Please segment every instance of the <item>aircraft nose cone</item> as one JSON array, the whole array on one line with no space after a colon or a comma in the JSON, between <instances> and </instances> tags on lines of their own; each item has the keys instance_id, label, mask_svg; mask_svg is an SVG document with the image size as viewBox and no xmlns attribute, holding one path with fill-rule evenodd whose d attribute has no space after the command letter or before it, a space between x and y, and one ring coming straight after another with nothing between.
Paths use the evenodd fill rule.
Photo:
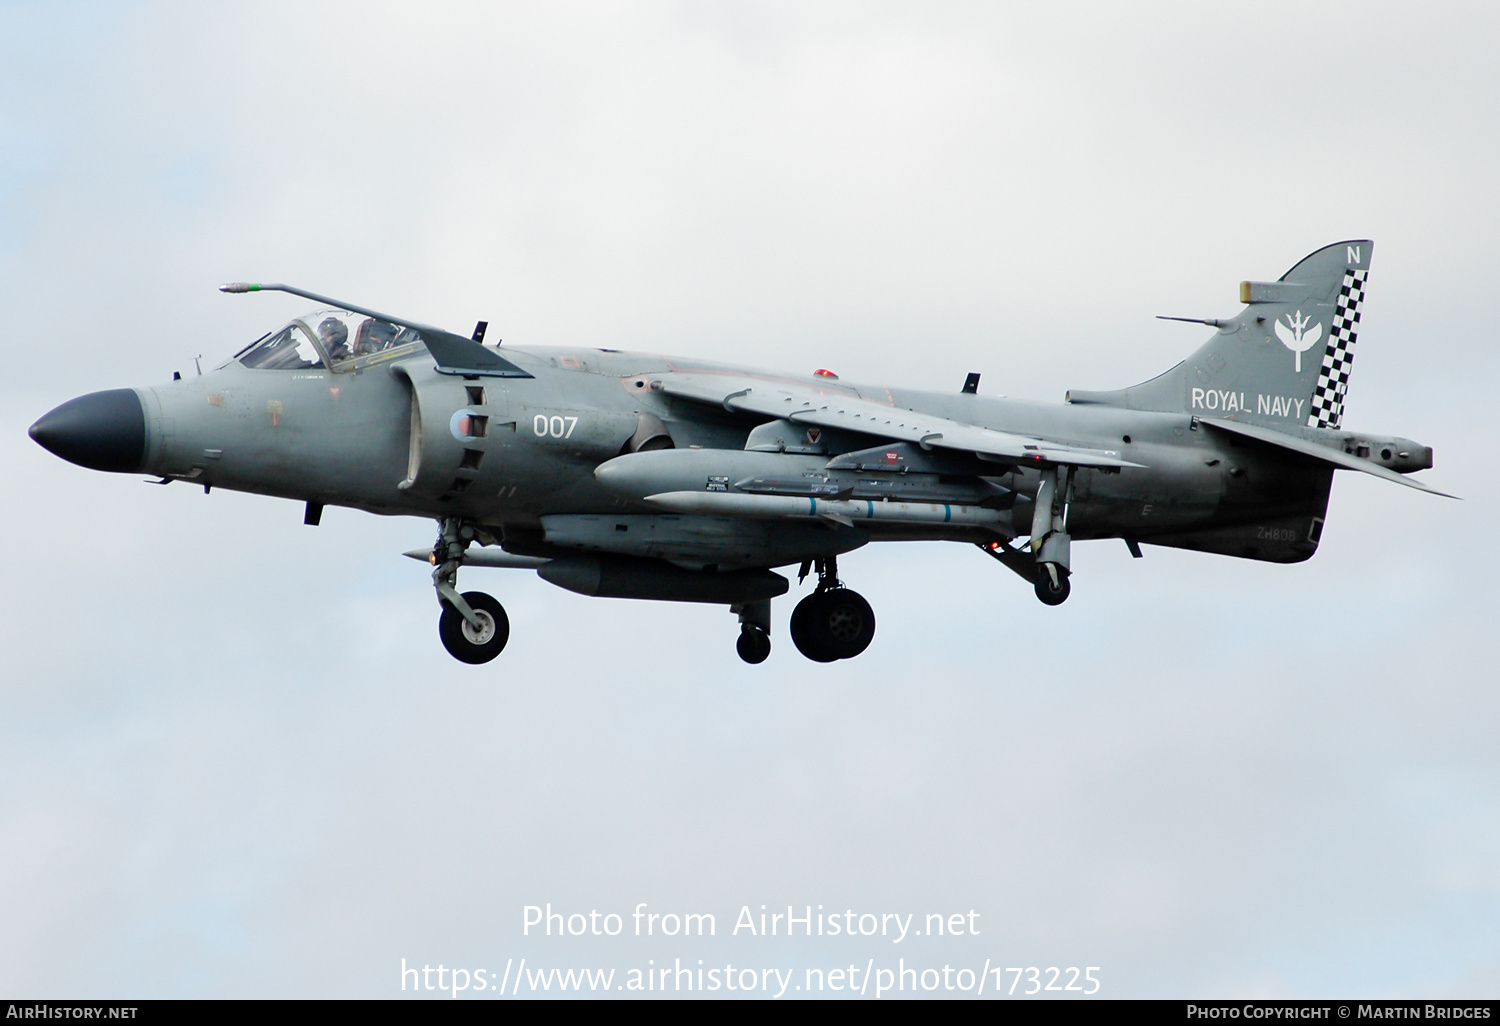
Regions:
<instances>
[{"instance_id":1,"label":"aircraft nose cone","mask_svg":"<svg viewBox=\"0 0 1500 1026\"><path fill-rule=\"evenodd\" d=\"M141 469L145 456L145 412L137 393L131 389L115 389L85 395L71 400L50 411L28 428L30 437L53 454L81 466L102 471L133 472Z\"/></svg>"}]
</instances>

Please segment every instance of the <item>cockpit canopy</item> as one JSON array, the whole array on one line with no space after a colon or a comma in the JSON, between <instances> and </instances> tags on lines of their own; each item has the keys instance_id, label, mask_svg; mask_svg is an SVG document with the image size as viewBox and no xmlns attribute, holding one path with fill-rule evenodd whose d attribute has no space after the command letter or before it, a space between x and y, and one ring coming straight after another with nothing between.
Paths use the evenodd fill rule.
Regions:
<instances>
[{"instance_id":1,"label":"cockpit canopy","mask_svg":"<svg viewBox=\"0 0 1500 1026\"><path fill-rule=\"evenodd\" d=\"M326 367L336 372L347 371L403 355L423 343L416 330L375 318L333 309L313 311L293 321L281 330L266 335L235 356L246 368L272 370L309 369Z\"/></svg>"}]
</instances>

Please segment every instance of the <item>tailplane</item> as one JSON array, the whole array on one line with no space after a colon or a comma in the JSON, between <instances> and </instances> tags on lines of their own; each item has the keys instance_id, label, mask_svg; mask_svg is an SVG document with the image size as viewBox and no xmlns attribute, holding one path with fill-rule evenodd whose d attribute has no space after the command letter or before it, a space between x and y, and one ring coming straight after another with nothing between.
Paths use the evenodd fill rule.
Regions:
<instances>
[{"instance_id":1,"label":"tailplane","mask_svg":"<svg viewBox=\"0 0 1500 1026\"><path fill-rule=\"evenodd\" d=\"M1219 331L1191 356L1167 372L1137 386L1109 392L1070 391L1068 402L1167 412L1186 412L1279 428L1298 426L1340 429L1363 305L1373 244L1369 239L1336 243L1310 254L1275 282L1241 282L1240 299L1246 308L1231 319L1203 321Z\"/></svg>"}]
</instances>

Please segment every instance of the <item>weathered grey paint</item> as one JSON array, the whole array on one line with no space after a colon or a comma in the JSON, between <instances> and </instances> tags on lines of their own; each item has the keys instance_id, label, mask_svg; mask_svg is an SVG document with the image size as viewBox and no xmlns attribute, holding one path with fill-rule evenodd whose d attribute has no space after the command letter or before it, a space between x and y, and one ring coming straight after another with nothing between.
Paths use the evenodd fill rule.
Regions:
<instances>
[{"instance_id":1,"label":"weathered grey paint","mask_svg":"<svg viewBox=\"0 0 1500 1026\"><path fill-rule=\"evenodd\" d=\"M687 568L768 568L828 557L871 541L925 539L972 541L1029 534L1046 465L969 452L942 451L842 427L823 428L732 408L733 388L720 403L712 398L713 381L744 382L837 400L860 400L1088 452L1117 454L1124 467L1073 467L1057 520L1074 539L1118 538L1280 562L1303 560L1316 551L1333 471L1315 452L1335 452L1346 467L1378 466L1385 477L1431 466L1432 451L1409 440L1306 427L1306 402L1316 387L1323 348L1296 351L1272 329L1273 322L1327 325L1332 293L1367 271L1372 245L1364 241L1327 247L1296 265L1280 283L1247 283L1248 306L1188 360L1146 384L1112 393L1073 393L1064 405L853 384L822 376L782 375L690 360L599 349L505 348L506 359L530 377L467 377L439 371L423 347L338 369L258 370L233 361L208 374L137 390L147 417L144 471L166 478L384 514L473 521L512 551L557 557L579 552L662 560ZM857 527L838 516L774 521L668 514L648 501L653 494L701 491L954 504L997 512L984 524L861 521ZM1207 424L1209 414L1247 429L1255 438ZM695 382L688 396L669 394L674 380Z\"/></svg>"}]
</instances>

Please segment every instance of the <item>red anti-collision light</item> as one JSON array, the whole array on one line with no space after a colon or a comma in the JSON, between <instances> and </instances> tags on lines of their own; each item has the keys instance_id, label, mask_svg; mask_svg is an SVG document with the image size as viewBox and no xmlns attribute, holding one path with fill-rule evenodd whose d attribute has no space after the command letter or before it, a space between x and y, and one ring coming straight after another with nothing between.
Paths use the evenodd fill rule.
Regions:
<instances>
[{"instance_id":1,"label":"red anti-collision light","mask_svg":"<svg viewBox=\"0 0 1500 1026\"><path fill-rule=\"evenodd\" d=\"M838 379L838 375L830 370L821 368L814 371L814 375L836 379Z\"/></svg>"}]
</instances>

